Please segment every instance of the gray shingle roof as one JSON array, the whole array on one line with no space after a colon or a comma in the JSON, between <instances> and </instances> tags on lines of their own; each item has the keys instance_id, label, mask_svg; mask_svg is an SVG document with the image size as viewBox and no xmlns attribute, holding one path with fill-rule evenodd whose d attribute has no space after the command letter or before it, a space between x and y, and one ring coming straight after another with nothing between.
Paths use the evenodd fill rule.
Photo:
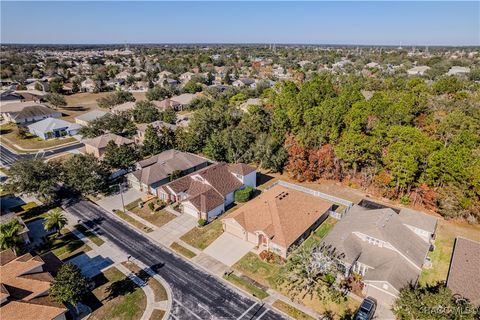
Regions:
<instances>
[{"instance_id":1,"label":"gray shingle roof","mask_svg":"<svg viewBox=\"0 0 480 320\"><path fill-rule=\"evenodd\" d=\"M82 127L78 124L69 122L61 119L51 118L46 118L46 119L36 122L30 125L28 125L28 128L36 131L43 132L47 132L56 130L64 128L67 128L67 130L75 130L80 128Z\"/></svg>"}]
</instances>

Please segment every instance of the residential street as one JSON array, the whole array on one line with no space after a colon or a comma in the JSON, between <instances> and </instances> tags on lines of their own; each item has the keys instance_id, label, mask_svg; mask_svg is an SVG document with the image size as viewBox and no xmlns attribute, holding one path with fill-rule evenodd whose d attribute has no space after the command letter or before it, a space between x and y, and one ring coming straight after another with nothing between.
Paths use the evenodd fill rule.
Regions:
<instances>
[{"instance_id":1,"label":"residential street","mask_svg":"<svg viewBox=\"0 0 480 320\"><path fill-rule=\"evenodd\" d=\"M189 263L157 245L145 236L122 223L93 203L83 200L66 205L66 210L88 224L90 222L98 226L97 232L105 237L128 254L149 266L165 279L173 291L173 303L171 319L197 319L201 320L208 319L285 319L285 317L266 307L259 301L241 294L228 287L215 277Z\"/></svg>"},{"instance_id":2,"label":"residential street","mask_svg":"<svg viewBox=\"0 0 480 320\"><path fill-rule=\"evenodd\" d=\"M32 153L16 153L8 149L2 145L0 145L0 165L5 167L9 167L15 162L22 159L30 158L34 158L37 153L36 152ZM48 157L72 150L77 149L83 146L83 143L76 143L74 144L54 149L48 150L39 154L40 157L44 158Z\"/></svg>"}]
</instances>

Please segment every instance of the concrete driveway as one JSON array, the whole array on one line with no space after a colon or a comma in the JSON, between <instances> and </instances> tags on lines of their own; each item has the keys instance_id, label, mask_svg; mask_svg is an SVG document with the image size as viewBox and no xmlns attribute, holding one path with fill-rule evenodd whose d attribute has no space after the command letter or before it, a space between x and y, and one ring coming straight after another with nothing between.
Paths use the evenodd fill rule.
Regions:
<instances>
[{"instance_id":1,"label":"concrete driveway","mask_svg":"<svg viewBox=\"0 0 480 320\"><path fill-rule=\"evenodd\" d=\"M120 193L118 193L113 195L105 197L98 201L96 203L102 207L110 212L114 209L119 210L123 210L122 204L121 197ZM126 189L123 190L123 197L125 206L130 203L142 197L145 193L132 188Z\"/></svg>"},{"instance_id":2,"label":"concrete driveway","mask_svg":"<svg viewBox=\"0 0 480 320\"><path fill-rule=\"evenodd\" d=\"M164 245L169 246L184 234L189 231L197 225L197 221L196 218L186 213L181 215L170 221L161 227L157 229L150 233L150 236Z\"/></svg>"},{"instance_id":3,"label":"concrete driveway","mask_svg":"<svg viewBox=\"0 0 480 320\"><path fill-rule=\"evenodd\" d=\"M213 243L204 250L204 252L214 258L228 266L232 266L253 248L254 244L250 243L239 238L226 232L224 232L220 237L216 239Z\"/></svg>"}]
</instances>

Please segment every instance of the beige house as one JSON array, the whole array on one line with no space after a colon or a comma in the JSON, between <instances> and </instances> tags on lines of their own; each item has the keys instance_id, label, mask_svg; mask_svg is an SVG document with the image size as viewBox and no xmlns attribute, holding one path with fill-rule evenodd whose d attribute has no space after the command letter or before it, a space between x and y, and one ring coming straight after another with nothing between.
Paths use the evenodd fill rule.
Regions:
<instances>
[{"instance_id":1,"label":"beige house","mask_svg":"<svg viewBox=\"0 0 480 320\"><path fill-rule=\"evenodd\" d=\"M100 110L94 110L92 111L91 111L75 117L75 123L79 124L83 126L87 126L92 122L106 115L108 112Z\"/></svg>"},{"instance_id":2,"label":"beige house","mask_svg":"<svg viewBox=\"0 0 480 320\"><path fill-rule=\"evenodd\" d=\"M17 257L11 249L0 252L0 319L5 320L30 319L41 320L64 320L67 309L61 304L54 302L49 296L49 289L53 278L48 272L44 271L45 262L38 256L33 256L29 253Z\"/></svg>"},{"instance_id":3,"label":"beige house","mask_svg":"<svg viewBox=\"0 0 480 320\"><path fill-rule=\"evenodd\" d=\"M100 159L103 158L104 152L108 142L113 141L118 145L129 145L134 143L134 141L130 139L119 136L111 133L107 133L98 137L90 139L83 140L85 147L82 151L86 154L91 154Z\"/></svg>"},{"instance_id":4,"label":"beige house","mask_svg":"<svg viewBox=\"0 0 480 320\"><path fill-rule=\"evenodd\" d=\"M264 250L271 251L286 258L291 248L301 243L327 218L332 207L333 203L307 193L282 186L278 184L255 198L221 221L225 231L253 244Z\"/></svg>"}]
</instances>

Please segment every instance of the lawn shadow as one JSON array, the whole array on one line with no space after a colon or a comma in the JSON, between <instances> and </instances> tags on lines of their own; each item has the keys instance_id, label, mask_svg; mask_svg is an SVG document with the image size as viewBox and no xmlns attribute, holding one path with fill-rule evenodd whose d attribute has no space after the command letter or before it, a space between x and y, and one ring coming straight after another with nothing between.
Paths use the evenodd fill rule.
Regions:
<instances>
[{"instance_id":1,"label":"lawn shadow","mask_svg":"<svg viewBox=\"0 0 480 320\"><path fill-rule=\"evenodd\" d=\"M106 290L109 294L102 300L107 301L109 301L119 296L123 296L132 293L136 290L137 286L132 280L127 277L124 277L126 278L114 282L106 288Z\"/></svg>"}]
</instances>

